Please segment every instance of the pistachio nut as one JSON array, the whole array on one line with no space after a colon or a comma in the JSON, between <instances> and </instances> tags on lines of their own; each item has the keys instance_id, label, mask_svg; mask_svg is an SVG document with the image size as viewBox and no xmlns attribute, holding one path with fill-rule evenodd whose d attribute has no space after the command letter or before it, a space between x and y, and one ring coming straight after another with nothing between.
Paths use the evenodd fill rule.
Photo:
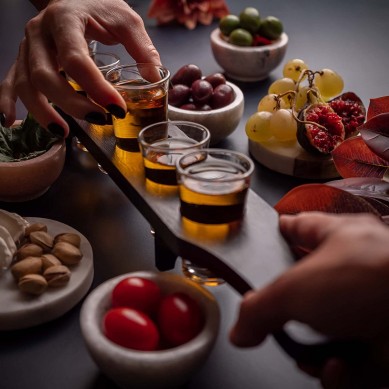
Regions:
<instances>
[{"instance_id":1,"label":"pistachio nut","mask_svg":"<svg viewBox=\"0 0 389 389\"><path fill-rule=\"evenodd\" d=\"M69 266L78 264L81 260L83 256L83 255L79 248L78 248L71 244L67 242L62 241L55 244L53 249L51 253L57 257L63 264Z\"/></svg>"},{"instance_id":2,"label":"pistachio nut","mask_svg":"<svg viewBox=\"0 0 389 389\"><path fill-rule=\"evenodd\" d=\"M16 251L16 260L19 261L23 259L31 256L34 257L38 257L42 255L43 251L42 247L34 243L26 243Z\"/></svg>"},{"instance_id":3,"label":"pistachio nut","mask_svg":"<svg viewBox=\"0 0 389 389\"><path fill-rule=\"evenodd\" d=\"M25 230L25 236L27 237L29 236L31 232L40 231L48 232L48 228L46 224L37 222L38 223L33 223L28 225Z\"/></svg>"},{"instance_id":4,"label":"pistachio nut","mask_svg":"<svg viewBox=\"0 0 389 389\"><path fill-rule=\"evenodd\" d=\"M11 272L15 279L18 280L22 277L28 274L40 274L42 271L42 262L41 257L28 257L16 263L11 267Z\"/></svg>"},{"instance_id":5,"label":"pistachio nut","mask_svg":"<svg viewBox=\"0 0 389 389\"><path fill-rule=\"evenodd\" d=\"M48 233L49 232L41 231L32 231L29 236L31 244L32 243L33 243L37 244L42 247L45 251L49 251L53 248L54 240L53 236Z\"/></svg>"},{"instance_id":6,"label":"pistachio nut","mask_svg":"<svg viewBox=\"0 0 389 389\"><path fill-rule=\"evenodd\" d=\"M69 282L71 274L71 273L68 267L63 265L56 265L50 267L44 271L43 276L46 280L49 286L52 287L60 287L65 285Z\"/></svg>"},{"instance_id":7,"label":"pistachio nut","mask_svg":"<svg viewBox=\"0 0 389 389\"><path fill-rule=\"evenodd\" d=\"M48 268L53 266L62 265L61 261L55 256L53 254L47 253L48 254L44 254L41 256L43 272Z\"/></svg>"},{"instance_id":8,"label":"pistachio nut","mask_svg":"<svg viewBox=\"0 0 389 389\"><path fill-rule=\"evenodd\" d=\"M54 244L61 241L70 243L71 244L79 248L80 248L81 242L81 236L75 233L62 233L57 235L56 235L54 239Z\"/></svg>"},{"instance_id":9,"label":"pistachio nut","mask_svg":"<svg viewBox=\"0 0 389 389\"><path fill-rule=\"evenodd\" d=\"M20 278L18 284L19 289L24 292L27 293L31 294L38 295L42 294L47 288L48 284L46 280L42 275L38 274L27 274Z\"/></svg>"}]
</instances>

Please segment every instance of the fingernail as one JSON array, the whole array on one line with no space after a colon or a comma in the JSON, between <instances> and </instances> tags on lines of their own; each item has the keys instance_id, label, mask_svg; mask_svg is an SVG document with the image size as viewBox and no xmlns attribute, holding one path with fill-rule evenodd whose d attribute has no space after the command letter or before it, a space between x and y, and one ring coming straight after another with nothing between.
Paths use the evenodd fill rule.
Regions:
<instances>
[{"instance_id":1,"label":"fingernail","mask_svg":"<svg viewBox=\"0 0 389 389\"><path fill-rule=\"evenodd\" d=\"M85 116L85 120L91 124L104 125L106 124L106 117L104 113L98 112L91 112L86 115Z\"/></svg>"},{"instance_id":2,"label":"fingernail","mask_svg":"<svg viewBox=\"0 0 389 389\"><path fill-rule=\"evenodd\" d=\"M5 126L6 117L4 113L0 113L0 122L2 126Z\"/></svg>"},{"instance_id":3,"label":"fingernail","mask_svg":"<svg viewBox=\"0 0 389 389\"><path fill-rule=\"evenodd\" d=\"M47 127L50 132L55 135L61 138L64 138L65 132L62 126L61 126L57 123L50 123Z\"/></svg>"},{"instance_id":4,"label":"fingernail","mask_svg":"<svg viewBox=\"0 0 389 389\"><path fill-rule=\"evenodd\" d=\"M106 108L110 113L116 117L121 119L125 118L126 114L125 110L119 106L115 104L110 104L106 106Z\"/></svg>"}]
</instances>

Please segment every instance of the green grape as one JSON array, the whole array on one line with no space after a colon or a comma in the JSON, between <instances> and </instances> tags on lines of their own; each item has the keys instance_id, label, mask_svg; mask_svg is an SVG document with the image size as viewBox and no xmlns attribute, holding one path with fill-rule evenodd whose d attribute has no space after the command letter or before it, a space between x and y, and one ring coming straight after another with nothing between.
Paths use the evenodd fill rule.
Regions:
<instances>
[{"instance_id":1,"label":"green grape","mask_svg":"<svg viewBox=\"0 0 389 389\"><path fill-rule=\"evenodd\" d=\"M269 95L270 94L283 94L289 91L294 91L295 85L296 85L294 81L290 78L286 77L275 80L272 84L271 84L268 90ZM294 96L293 92L282 96L282 99L285 103L285 108L291 108L292 103Z\"/></svg>"},{"instance_id":2,"label":"green grape","mask_svg":"<svg viewBox=\"0 0 389 389\"><path fill-rule=\"evenodd\" d=\"M270 121L270 129L275 138L280 141L284 142L296 140L297 127L297 123L292 114L292 111L289 109L280 109L272 114Z\"/></svg>"},{"instance_id":3,"label":"green grape","mask_svg":"<svg viewBox=\"0 0 389 389\"><path fill-rule=\"evenodd\" d=\"M295 103L295 109L298 111L302 109L304 107L308 100L308 95L310 88L307 86L300 86L296 94Z\"/></svg>"},{"instance_id":4,"label":"green grape","mask_svg":"<svg viewBox=\"0 0 389 389\"><path fill-rule=\"evenodd\" d=\"M267 94L260 100L258 104L257 111L261 111L274 112L277 110L277 95L275 94ZM280 108L285 108L286 106L285 101L281 99L280 100Z\"/></svg>"},{"instance_id":5,"label":"green grape","mask_svg":"<svg viewBox=\"0 0 389 389\"><path fill-rule=\"evenodd\" d=\"M265 111L260 111L262 112L257 112L250 116L246 123L245 128L246 134L250 140L257 142L261 142L269 140L273 135L270 129L270 122L272 115L272 113Z\"/></svg>"},{"instance_id":6,"label":"green grape","mask_svg":"<svg viewBox=\"0 0 389 389\"><path fill-rule=\"evenodd\" d=\"M286 77L290 78L297 82L298 81L300 76L303 71L308 69L308 67L303 60L299 59L293 59L291 60L290 60L284 65L283 70L283 76Z\"/></svg>"},{"instance_id":7,"label":"green grape","mask_svg":"<svg viewBox=\"0 0 389 389\"><path fill-rule=\"evenodd\" d=\"M328 100L333 97L338 96L342 92L344 87L344 83L342 78L339 74L334 71L330 69L322 69L319 74L315 74L314 82L324 100Z\"/></svg>"},{"instance_id":8,"label":"green grape","mask_svg":"<svg viewBox=\"0 0 389 389\"><path fill-rule=\"evenodd\" d=\"M271 84L268 90L269 95L270 94L281 94L288 91L293 90L294 90L295 86L295 82L293 79L286 77L275 80L272 84Z\"/></svg>"}]
</instances>

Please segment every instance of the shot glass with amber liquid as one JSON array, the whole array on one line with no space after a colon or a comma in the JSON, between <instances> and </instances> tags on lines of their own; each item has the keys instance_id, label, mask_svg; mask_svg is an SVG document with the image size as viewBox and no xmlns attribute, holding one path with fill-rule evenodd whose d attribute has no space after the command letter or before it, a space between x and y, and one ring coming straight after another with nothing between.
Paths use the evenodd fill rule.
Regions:
<instances>
[{"instance_id":1,"label":"shot glass with amber liquid","mask_svg":"<svg viewBox=\"0 0 389 389\"><path fill-rule=\"evenodd\" d=\"M250 185L251 176L254 169L254 164L250 158L241 153L223 149L204 149L185 154L177 160L177 177L179 186L180 208L183 228L186 233L203 241L207 241L212 245L212 241L221 242L239 229L239 225L244 218L247 195ZM197 266L194 259L183 259L183 273L193 280L208 285L216 285L222 283L222 279L211 273L208 269Z\"/></svg>"},{"instance_id":2,"label":"shot glass with amber liquid","mask_svg":"<svg viewBox=\"0 0 389 389\"><path fill-rule=\"evenodd\" d=\"M166 68L152 64L146 63L127 65L118 67L108 72L106 78L116 89L121 94L127 105L127 113L124 119L113 117L113 128L117 146L128 151L139 151L138 136L141 130L149 125L167 120L167 110L168 104L167 95L169 83L170 73Z\"/></svg>"},{"instance_id":3,"label":"shot glass with amber liquid","mask_svg":"<svg viewBox=\"0 0 389 389\"><path fill-rule=\"evenodd\" d=\"M176 169L176 162L179 157L184 154L199 149L208 147L210 139L210 133L208 129L202 125L196 123L184 121L165 121L150 125L141 130L139 134L138 139L143 158L146 182L146 187L150 193L161 195L176 194L178 187Z\"/></svg>"}]
</instances>

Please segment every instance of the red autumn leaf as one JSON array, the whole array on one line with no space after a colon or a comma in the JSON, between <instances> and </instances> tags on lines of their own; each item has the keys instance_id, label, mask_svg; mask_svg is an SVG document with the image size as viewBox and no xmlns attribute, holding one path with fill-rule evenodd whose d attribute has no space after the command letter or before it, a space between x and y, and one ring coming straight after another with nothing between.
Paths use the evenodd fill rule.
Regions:
<instances>
[{"instance_id":1,"label":"red autumn leaf","mask_svg":"<svg viewBox=\"0 0 389 389\"><path fill-rule=\"evenodd\" d=\"M331 181L326 183L327 185L344 190L350 193L361 197L368 202L382 215L389 215L389 183L378 178L372 177L352 177L354 178L349 178Z\"/></svg>"},{"instance_id":2,"label":"red autumn leaf","mask_svg":"<svg viewBox=\"0 0 389 389\"><path fill-rule=\"evenodd\" d=\"M343 178L356 177L374 177L383 178L389 166L389 162L381 158L372 151L370 149L366 144L362 137L357 136L345 140L331 153L332 155L333 161L338 172Z\"/></svg>"},{"instance_id":3,"label":"red autumn leaf","mask_svg":"<svg viewBox=\"0 0 389 389\"><path fill-rule=\"evenodd\" d=\"M389 182L387 182L375 177L351 177L353 178L348 178L331 181L325 184L340 189L341 189L346 191L355 195L361 196L365 198L369 197L389 202Z\"/></svg>"},{"instance_id":4,"label":"red autumn leaf","mask_svg":"<svg viewBox=\"0 0 389 389\"><path fill-rule=\"evenodd\" d=\"M370 99L370 101L367 114L367 120L369 120L375 116L380 114L383 113L389 112L389 96L384 96L382 97Z\"/></svg>"},{"instance_id":5,"label":"red autumn leaf","mask_svg":"<svg viewBox=\"0 0 389 389\"><path fill-rule=\"evenodd\" d=\"M379 114L366 122L359 127L359 129L363 139L369 148L380 157L389 162L389 112Z\"/></svg>"},{"instance_id":6,"label":"red autumn leaf","mask_svg":"<svg viewBox=\"0 0 389 389\"><path fill-rule=\"evenodd\" d=\"M318 211L330 213L357 213L368 212L380 216L376 209L363 199L348 192L325 184L305 184L294 188L285 195L275 206L276 211L280 214L296 214L300 212L313 211Z\"/></svg>"}]
</instances>

